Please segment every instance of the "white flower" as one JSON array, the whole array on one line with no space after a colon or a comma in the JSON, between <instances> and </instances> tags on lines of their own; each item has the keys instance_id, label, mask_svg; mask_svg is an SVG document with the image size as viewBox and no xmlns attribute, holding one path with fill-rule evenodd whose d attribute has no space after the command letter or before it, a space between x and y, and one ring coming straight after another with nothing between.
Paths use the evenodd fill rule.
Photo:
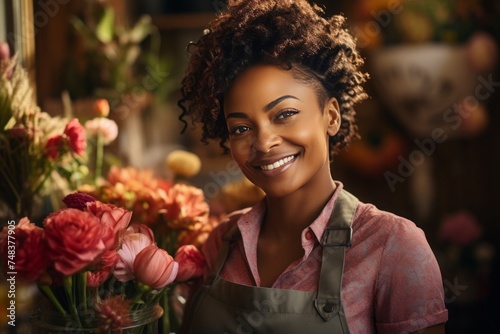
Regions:
<instances>
[{"instance_id":1,"label":"white flower","mask_svg":"<svg viewBox=\"0 0 500 334\"><path fill-rule=\"evenodd\" d=\"M104 146L110 143L117 138L118 132L118 128L117 124L113 120L106 118L98 117L93 119L86 122L85 124L85 128L89 136L95 136L99 134L103 136L104 142Z\"/></svg>"}]
</instances>

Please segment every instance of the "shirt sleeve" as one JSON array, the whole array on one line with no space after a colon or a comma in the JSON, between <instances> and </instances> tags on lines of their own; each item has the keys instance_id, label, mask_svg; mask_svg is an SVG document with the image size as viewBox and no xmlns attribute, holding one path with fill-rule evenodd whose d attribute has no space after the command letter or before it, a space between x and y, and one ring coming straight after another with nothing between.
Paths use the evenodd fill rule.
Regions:
<instances>
[{"instance_id":1,"label":"shirt sleeve","mask_svg":"<svg viewBox=\"0 0 500 334\"><path fill-rule=\"evenodd\" d=\"M444 293L441 274L438 264L422 230L413 223L395 216L394 220L401 220L394 223L383 250L375 290L375 319L377 332L382 334L405 333L411 333L438 324L446 322L449 316L444 303Z\"/></svg>"}]
</instances>

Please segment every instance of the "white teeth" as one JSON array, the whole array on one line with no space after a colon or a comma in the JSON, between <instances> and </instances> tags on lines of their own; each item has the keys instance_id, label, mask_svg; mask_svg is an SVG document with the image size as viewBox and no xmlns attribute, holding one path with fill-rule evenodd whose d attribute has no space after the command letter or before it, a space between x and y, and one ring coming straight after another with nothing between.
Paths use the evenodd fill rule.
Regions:
<instances>
[{"instance_id":1,"label":"white teeth","mask_svg":"<svg viewBox=\"0 0 500 334\"><path fill-rule=\"evenodd\" d=\"M294 159L294 156L292 155L275 162L276 163L261 166L261 169L265 171L273 170L273 169L277 168Z\"/></svg>"}]
</instances>

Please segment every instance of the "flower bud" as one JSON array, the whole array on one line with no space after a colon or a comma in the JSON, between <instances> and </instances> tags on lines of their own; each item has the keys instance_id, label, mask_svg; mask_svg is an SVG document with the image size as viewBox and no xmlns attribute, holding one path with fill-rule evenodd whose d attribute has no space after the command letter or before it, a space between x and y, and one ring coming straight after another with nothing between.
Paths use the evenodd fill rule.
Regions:
<instances>
[{"instance_id":1,"label":"flower bud","mask_svg":"<svg viewBox=\"0 0 500 334\"><path fill-rule=\"evenodd\" d=\"M173 282L178 272L178 263L164 250L154 245L152 245L145 248L140 252L137 255L134 261L133 267L133 271L138 281L139 282L153 289L157 289L158 290Z\"/></svg>"},{"instance_id":2,"label":"flower bud","mask_svg":"<svg viewBox=\"0 0 500 334\"><path fill-rule=\"evenodd\" d=\"M94 102L93 109L94 114L98 117L108 117L110 111L110 107L109 103L106 99L100 98L102 99L98 99Z\"/></svg>"}]
</instances>

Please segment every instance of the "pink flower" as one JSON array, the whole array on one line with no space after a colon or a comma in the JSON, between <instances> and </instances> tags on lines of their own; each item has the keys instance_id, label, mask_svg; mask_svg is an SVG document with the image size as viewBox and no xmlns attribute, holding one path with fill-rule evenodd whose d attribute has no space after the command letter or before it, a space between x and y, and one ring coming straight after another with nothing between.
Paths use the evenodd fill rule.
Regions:
<instances>
[{"instance_id":1,"label":"pink flower","mask_svg":"<svg viewBox=\"0 0 500 334\"><path fill-rule=\"evenodd\" d=\"M114 241L114 235L112 229L102 224L97 217L90 213L71 208L55 211L47 217L44 221L45 232L49 250L49 257L53 261L55 270L65 275L72 275L78 272L94 261L110 247Z\"/></svg>"},{"instance_id":2,"label":"pink flower","mask_svg":"<svg viewBox=\"0 0 500 334\"><path fill-rule=\"evenodd\" d=\"M173 282L178 272L178 263L164 250L154 245L150 245L137 254L132 267L138 281L150 288L158 290Z\"/></svg>"},{"instance_id":3,"label":"pink flower","mask_svg":"<svg viewBox=\"0 0 500 334\"><path fill-rule=\"evenodd\" d=\"M122 333L122 328L131 324L132 320L130 317L130 310L132 305L132 301L119 295L102 300L94 306L100 320L99 331L103 333Z\"/></svg>"},{"instance_id":4,"label":"pink flower","mask_svg":"<svg viewBox=\"0 0 500 334\"><path fill-rule=\"evenodd\" d=\"M102 99L98 99L94 102L93 109L94 114L99 117L106 117L108 116L110 111L110 107L109 103L106 99L100 98Z\"/></svg>"},{"instance_id":5,"label":"pink flower","mask_svg":"<svg viewBox=\"0 0 500 334\"><path fill-rule=\"evenodd\" d=\"M56 160L61 152L63 145L63 137L60 135L54 135L47 140L45 147L45 153L50 159L55 160Z\"/></svg>"},{"instance_id":6,"label":"pink flower","mask_svg":"<svg viewBox=\"0 0 500 334\"><path fill-rule=\"evenodd\" d=\"M132 212L125 209L116 206L111 204L106 204L99 201L95 201L91 202L87 202L85 211L90 212L100 219L101 223L106 225L113 229L114 233L117 234L122 231L126 229L129 223L132 216Z\"/></svg>"},{"instance_id":7,"label":"pink flower","mask_svg":"<svg viewBox=\"0 0 500 334\"><path fill-rule=\"evenodd\" d=\"M462 211L448 216L443 219L440 225L438 235L442 240L447 241L458 246L465 246L470 244L479 239L482 233L482 228L474 216L467 212Z\"/></svg>"},{"instance_id":8,"label":"pink flower","mask_svg":"<svg viewBox=\"0 0 500 334\"><path fill-rule=\"evenodd\" d=\"M83 211L87 206L87 202L95 202L96 200L95 198L87 194L78 192L76 193L70 194L64 197L63 201L66 205L69 208L73 208L78 209Z\"/></svg>"},{"instance_id":9,"label":"pink flower","mask_svg":"<svg viewBox=\"0 0 500 334\"><path fill-rule=\"evenodd\" d=\"M150 240L148 236L140 233L135 233L131 234L128 234L123 237L121 248L118 252L119 259L114 270L114 275L119 281L124 282L131 280L135 278L134 266L134 262L136 258L138 253L148 246L153 244L152 240Z\"/></svg>"},{"instance_id":10,"label":"pink flower","mask_svg":"<svg viewBox=\"0 0 500 334\"><path fill-rule=\"evenodd\" d=\"M3 269L4 273L9 272L17 272L17 278L21 281L33 282L39 278L45 271L48 265L47 256L47 247L43 229L34 225L26 218L22 218L18 224L14 229L14 234L9 234L14 238L9 238L8 230L6 226L2 233L2 238L1 249L3 261Z\"/></svg>"},{"instance_id":11,"label":"pink flower","mask_svg":"<svg viewBox=\"0 0 500 334\"><path fill-rule=\"evenodd\" d=\"M64 133L69 139L69 144L73 152L79 155L83 154L85 152L87 143L85 131L83 127L79 122L77 118L74 118L69 121L65 128Z\"/></svg>"},{"instance_id":12,"label":"pink flower","mask_svg":"<svg viewBox=\"0 0 500 334\"><path fill-rule=\"evenodd\" d=\"M104 145L106 145L110 143L116 139L118 135L118 128L117 124L113 120L106 118L99 117L88 121L84 124L88 134L93 136L100 135L103 137Z\"/></svg>"},{"instance_id":13,"label":"pink flower","mask_svg":"<svg viewBox=\"0 0 500 334\"><path fill-rule=\"evenodd\" d=\"M179 265L179 270L176 279L177 282L183 282L195 278L200 277L203 273L205 262L204 256L202 254L194 245L185 245L180 247L177 251L175 255L175 260Z\"/></svg>"},{"instance_id":14,"label":"pink flower","mask_svg":"<svg viewBox=\"0 0 500 334\"><path fill-rule=\"evenodd\" d=\"M92 272L88 271L87 274L87 286L92 288L96 288L98 287L111 276L111 270L98 270L100 271Z\"/></svg>"},{"instance_id":15,"label":"pink flower","mask_svg":"<svg viewBox=\"0 0 500 334\"><path fill-rule=\"evenodd\" d=\"M101 284L107 279L109 278L119 259L119 255L116 251L112 250L113 251L108 251L104 252L100 259L95 263L93 263L94 271L87 271L87 285L91 287L97 287Z\"/></svg>"},{"instance_id":16,"label":"pink flower","mask_svg":"<svg viewBox=\"0 0 500 334\"><path fill-rule=\"evenodd\" d=\"M10 57L10 49L8 43L4 42L0 42L0 61L4 60L8 60Z\"/></svg>"},{"instance_id":17,"label":"pink flower","mask_svg":"<svg viewBox=\"0 0 500 334\"><path fill-rule=\"evenodd\" d=\"M140 233L147 236L151 241L153 244L155 240L153 231L146 225L144 224L137 223L130 225L126 230L124 235L135 233Z\"/></svg>"}]
</instances>

